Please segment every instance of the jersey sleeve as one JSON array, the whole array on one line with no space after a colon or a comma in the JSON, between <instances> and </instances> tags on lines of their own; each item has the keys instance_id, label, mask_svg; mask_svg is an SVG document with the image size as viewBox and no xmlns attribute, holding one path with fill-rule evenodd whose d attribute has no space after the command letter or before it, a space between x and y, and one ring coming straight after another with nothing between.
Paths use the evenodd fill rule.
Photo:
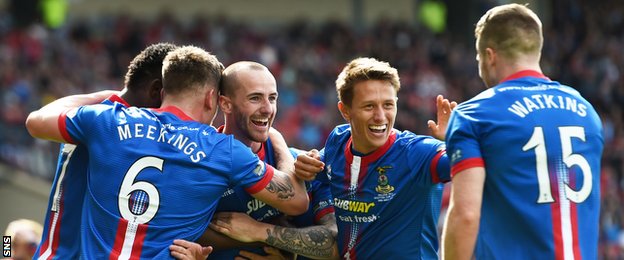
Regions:
<instances>
[{"instance_id":1,"label":"jersey sleeve","mask_svg":"<svg viewBox=\"0 0 624 260\"><path fill-rule=\"evenodd\" d=\"M457 173L473 167L484 167L484 162L482 158L478 141L478 134L476 131L476 119L471 116L472 112L470 108L466 106L462 107L461 106L452 112L448 127L446 136L447 152L450 156L451 176L453 176Z\"/></svg>"},{"instance_id":2,"label":"jersey sleeve","mask_svg":"<svg viewBox=\"0 0 624 260\"><path fill-rule=\"evenodd\" d=\"M96 119L104 110L111 108L108 106L99 104L97 105L93 105L83 106L76 109L68 109L59 116L58 122L58 126L61 133L66 142L75 144L88 142L89 137L94 136L89 134L95 125L103 123L100 119Z\"/></svg>"},{"instance_id":3,"label":"jersey sleeve","mask_svg":"<svg viewBox=\"0 0 624 260\"><path fill-rule=\"evenodd\" d=\"M335 211L332 198L330 191L329 184L317 180L311 181L311 186L308 191L310 195L310 205L309 209L313 211L314 221L315 224L319 224L319 220L326 215Z\"/></svg>"},{"instance_id":4,"label":"jersey sleeve","mask_svg":"<svg viewBox=\"0 0 624 260\"><path fill-rule=\"evenodd\" d=\"M446 182L450 181L450 168L446 151L445 143L431 137L425 137L420 139L416 138L408 144L408 150L406 154L410 157L407 161L409 168L414 170L416 174L416 180L424 185L429 185L435 183Z\"/></svg>"},{"instance_id":5,"label":"jersey sleeve","mask_svg":"<svg viewBox=\"0 0 624 260\"><path fill-rule=\"evenodd\" d=\"M231 142L231 160L232 164L230 186L243 186L247 192L251 194L255 194L265 188L271 180L273 176L274 168L263 161L246 146L236 139L230 137Z\"/></svg>"}]
</instances>

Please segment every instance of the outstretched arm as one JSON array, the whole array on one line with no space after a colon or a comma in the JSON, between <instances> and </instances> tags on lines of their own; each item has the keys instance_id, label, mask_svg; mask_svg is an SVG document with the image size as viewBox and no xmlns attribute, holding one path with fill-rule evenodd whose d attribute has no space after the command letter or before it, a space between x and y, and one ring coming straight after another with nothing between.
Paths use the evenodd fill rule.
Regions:
<instances>
[{"instance_id":1,"label":"outstretched arm","mask_svg":"<svg viewBox=\"0 0 624 260\"><path fill-rule=\"evenodd\" d=\"M432 120L428 120L428 127L430 130L432 136L437 139L444 141L448 124L449 119L452 111L457 105L456 101L451 102L447 99L446 99L441 95L436 96L437 117L438 123Z\"/></svg>"},{"instance_id":2,"label":"outstretched arm","mask_svg":"<svg viewBox=\"0 0 624 260\"><path fill-rule=\"evenodd\" d=\"M66 142L62 136L58 124L59 116L71 109L74 109L81 106L95 104L99 103L113 94L119 93L119 91L106 90L89 94L82 94L69 96L58 99L48 104L37 110L30 113L26 121L26 127L32 137L59 142Z\"/></svg>"},{"instance_id":3,"label":"outstretched arm","mask_svg":"<svg viewBox=\"0 0 624 260\"><path fill-rule=\"evenodd\" d=\"M330 213L321 218L319 225L301 228L294 228L284 227L256 221L244 213L231 212L217 213L209 227L215 230L240 241L249 242L263 242L267 244L284 250L311 258L320 259L334 259L338 258L338 252L335 238L337 233L336 221L334 213Z\"/></svg>"},{"instance_id":4,"label":"outstretched arm","mask_svg":"<svg viewBox=\"0 0 624 260\"><path fill-rule=\"evenodd\" d=\"M485 169L482 167L474 167L462 171L455 174L452 180L451 198L442 236L442 259L471 259L476 241L479 228L483 189L485 178Z\"/></svg>"}]
</instances>

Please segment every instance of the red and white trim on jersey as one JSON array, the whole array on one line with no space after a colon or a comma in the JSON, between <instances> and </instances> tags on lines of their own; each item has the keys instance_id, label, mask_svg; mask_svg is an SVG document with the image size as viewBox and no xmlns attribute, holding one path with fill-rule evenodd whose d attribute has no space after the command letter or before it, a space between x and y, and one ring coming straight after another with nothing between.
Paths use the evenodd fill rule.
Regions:
<instances>
[{"instance_id":1,"label":"red and white trim on jersey","mask_svg":"<svg viewBox=\"0 0 624 260\"><path fill-rule=\"evenodd\" d=\"M319 224L320 219L328 214L333 213L335 212L335 208L332 206L325 208L319 211L318 212L315 216L314 218L314 222L315 224Z\"/></svg>"},{"instance_id":2,"label":"red and white trim on jersey","mask_svg":"<svg viewBox=\"0 0 624 260\"><path fill-rule=\"evenodd\" d=\"M186 121L195 121L194 119L187 115L187 114L177 107L173 106L167 106L165 107L164 107L156 109L150 109L153 111L162 113L163 112L167 112L173 114L180 119Z\"/></svg>"},{"instance_id":3,"label":"red and white trim on jersey","mask_svg":"<svg viewBox=\"0 0 624 260\"><path fill-rule=\"evenodd\" d=\"M352 137L350 137L346 144L344 149L345 157L345 175L344 180L345 186L348 191L348 195L350 199L355 199L356 193L360 191L359 189L367 173L369 164L381 158L392 146L396 140L396 133L393 129L386 142L386 143L370 154L361 157L353 154L352 149ZM356 259L356 254L355 247L360 239L359 228L358 224L354 223L350 225L350 231L345 233L346 238L344 241L348 244L344 246L344 252L342 252L343 257L347 259Z\"/></svg>"},{"instance_id":4,"label":"red and white trim on jersey","mask_svg":"<svg viewBox=\"0 0 624 260\"><path fill-rule=\"evenodd\" d=\"M130 104L122 98L119 96L114 94L107 98L107 99L113 102L117 102L122 104L126 107L130 107Z\"/></svg>"},{"instance_id":5,"label":"red and white trim on jersey","mask_svg":"<svg viewBox=\"0 0 624 260\"><path fill-rule=\"evenodd\" d=\"M553 233L553 237L555 250L555 259L560 260L581 259L581 257L578 232L577 205L566 198L565 189L566 181L562 181L568 179L568 174L565 166L557 170L557 181L551 182L551 189L558 195L554 203L551 203ZM567 185L574 186L574 180L570 179Z\"/></svg>"},{"instance_id":6,"label":"red and white trim on jersey","mask_svg":"<svg viewBox=\"0 0 624 260\"><path fill-rule=\"evenodd\" d=\"M270 165L269 165L264 162L261 162L265 164L265 166L266 170L263 178L252 186L245 188L246 192L250 194L254 194L259 192L263 189L269 184L273 177L274 173L274 168Z\"/></svg>"},{"instance_id":7,"label":"red and white trim on jersey","mask_svg":"<svg viewBox=\"0 0 624 260\"><path fill-rule=\"evenodd\" d=\"M353 187L356 191L360 185L366 175L368 169L368 165L372 162L376 161L386 153L394 143L396 139L396 133L393 129L385 144L380 147L372 153L368 155L362 157L354 155L351 148L352 144L352 137L350 137L345 146L345 156L346 160L345 171L345 185L348 189Z\"/></svg>"},{"instance_id":8,"label":"red and white trim on jersey","mask_svg":"<svg viewBox=\"0 0 624 260\"><path fill-rule=\"evenodd\" d=\"M451 177L452 177L456 174L470 168L479 167L485 167L484 159L480 158L470 158L459 162L451 167Z\"/></svg>"},{"instance_id":9,"label":"red and white trim on jersey","mask_svg":"<svg viewBox=\"0 0 624 260\"><path fill-rule=\"evenodd\" d=\"M446 154L446 150L444 149L439 151L437 151L439 152L435 155L430 164L430 171L432 178L432 182L435 183L440 183L440 179L437 171L438 163L441 157Z\"/></svg>"},{"instance_id":10,"label":"red and white trim on jersey","mask_svg":"<svg viewBox=\"0 0 624 260\"><path fill-rule=\"evenodd\" d=\"M43 259L52 259L56 255L58 246L58 242L60 238L60 233L61 219L60 217L63 213L63 203L62 198L58 198L58 207L56 211L51 214L50 221L49 225L50 229L48 233L48 237L45 241L41 248L41 253L38 259L42 260Z\"/></svg>"},{"instance_id":11,"label":"red and white trim on jersey","mask_svg":"<svg viewBox=\"0 0 624 260\"><path fill-rule=\"evenodd\" d=\"M76 146L71 144L65 144L62 151L68 155L63 162L60 174L56 185L51 208L50 209L51 213L49 221L49 227L48 238L44 241L40 251L40 255L38 259L52 259L56 254L60 237L61 223L61 217L64 213L63 209L64 201L63 184L65 179L67 167L75 150Z\"/></svg>"},{"instance_id":12,"label":"red and white trim on jersey","mask_svg":"<svg viewBox=\"0 0 624 260\"><path fill-rule=\"evenodd\" d=\"M127 219L120 219L117 229L114 246L109 257L110 260L117 259L140 259L143 244L147 232L148 224L129 223Z\"/></svg>"},{"instance_id":13,"label":"red and white trim on jersey","mask_svg":"<svg viewBox=\"0 0 624 260\"><path fill-rule=\"evenodd\" d=\"M75 144L74 140L72 139L67 130L66 120L67 116L67 112L76 108L72 108L64 111L59 115L58 120L58 128L61 134L61 135L66 142L69 143Z\"/></svg>"},{"instance_id":14,"label":"red and white trim on jersey","mask_svg":"<svg viewBox=\"0 0 624 260\"><path fill-rule=\"evenodd\" d=\"M503 83L503 82L520 78L525 77L531 77L540 78L548 80L550 80L549 78L544 75L540 72L533 70L523 70L510 75L499 82L499 84Z\"/></svg>"}]
</instances>

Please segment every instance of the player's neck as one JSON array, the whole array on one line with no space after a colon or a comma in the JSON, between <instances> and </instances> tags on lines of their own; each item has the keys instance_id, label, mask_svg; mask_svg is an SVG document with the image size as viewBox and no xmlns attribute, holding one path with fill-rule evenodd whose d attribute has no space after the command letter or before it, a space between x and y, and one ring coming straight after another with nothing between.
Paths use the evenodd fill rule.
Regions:
<instances>
[{"instance_id":1,"label":"player's neck","mask_svg":"<svg viewBox=\"0 0 624 260\"><path fill-rule=\"evenodd\" d=\"M233 135L235 139L239 140L240 142L249 147L253 151L251 152L257 153L260 149L262 146L260 142L257 142L245 137L245 134L241 131L240 131L228 124L228 122L227 117L225 123L223 130L223 133L226 134Z\"/></svg>"},{"instance_id":2,"label":"player's neck","mask_svg":"<svg viewBox=\"0 0 624 260\"><path fill-rule=\"evenodd\" d=\"M521 59L514 62L505 62L502 64L510 64L506 66L500 66L498 69L498 78L497 82L499 82L518 72L523 71L529 70L538 72L543 73L539 64L539 60L529 59L522 60Z\"/></svg>"},{"instance_id":3,"label":"player's neck","mask_svg":"<svg viewBox=\"0 0 624 260\"><path fill-rule=\"evenodd\" d=\"M161 108L172 106L176 107L186 114L188 116L195 121L197 121L203 123L202 120L204 118L201 114L206 112L202 110L202 106L198 106L196 102L179 102L175 100L163 100L162 105L161 103Z\"/></svg>"}]
</instances>

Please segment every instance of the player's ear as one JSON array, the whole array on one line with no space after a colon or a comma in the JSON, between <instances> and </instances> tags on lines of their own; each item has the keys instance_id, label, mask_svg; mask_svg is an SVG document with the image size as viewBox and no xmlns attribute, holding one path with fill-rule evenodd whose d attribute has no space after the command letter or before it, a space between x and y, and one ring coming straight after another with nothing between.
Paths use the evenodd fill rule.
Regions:
<instances>
[{"instance_id":1,"label":"player's ear","mask_svg":"<svg viewBox=\"0 0 624 260\"><path fill-rule=\"evenodd\" d=\"M340 112L342 116L346 121L350 122L350 116L348 106L346 105L341 101L339 101L337 105Z\"/></svg>"},{"instance_id":2,"label":"player's ear","mask_svg":"<svg viewBox=\"0 0 624 260\"><path fill-rule=\"evenodd\" d=\"M218 100L221 111L226 114L230 114L232 110L233 105L230 97L228 97L224 95L220 95Z\"/></svg>"},{"instance_id":3,"label":"player's ear","mask_svg":"<svg viewBox=\"0 0 624 260\"><path fill-rule=\"evenodd\" d=\"M497 55L495 50L491 48L486 48L484 52L485 54L483 58L485 59L486 64L490 67L494 66L496 63Z\"/></svg>"},{"instance_id":4,"label":"player's ear","mask_svg":"<svg viewBox=\"0 0 624 260\"><path fill-rule=\"evenodd\" d=\"M162 96L161 92L163 88L162 85L162 80L158 79L153 79L150 83L149 87L148 88L148 96L150 100L156 100L160 101L158 103L160 104L162 100Z\"/></svg>"},{"instance_id":5,"label":"player's ear","mask_svg":"<svg viewBox=\"0 0 624 260\"><path fill-rule=\"evenodd\" d=\"M217 98L214 97L217 95L217 91L213 88L209 88L205 96L204 104L206 108L208 111L212 111L217 109Z\"/></svg>"}]
</instances>

